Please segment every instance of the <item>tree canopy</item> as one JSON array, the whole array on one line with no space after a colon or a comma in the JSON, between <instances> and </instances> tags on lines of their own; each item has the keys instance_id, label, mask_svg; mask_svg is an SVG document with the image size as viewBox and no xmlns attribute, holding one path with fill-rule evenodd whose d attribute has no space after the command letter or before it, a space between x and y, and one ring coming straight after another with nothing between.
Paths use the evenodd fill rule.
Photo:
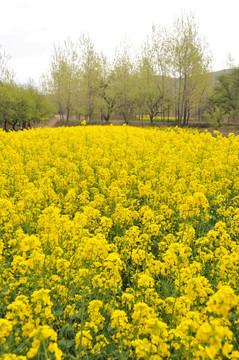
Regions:
<instances>
[{"instance_id":1,"label":"tree canopy","mask_svg":"<svg viewBox=\"0 0 239 360\"><path fill-rule=\"evenodd\" d=\"M220 113L226 116L230 119L235 120L239 115L239 66L231 69L227 72L222 73L217 76L215 85L214 92L211 98L211 102L216 108L220 109Z\"/></svg>"},{"instance_id":2,"label":"tree canopy","mask_svg":"<svg viewBox=\"0 0 239 360\"><path fill-rule=\"evenodd\" d=\"M20 86L13 83L6 83L8 82L0 84L0 123L6 131L10 126L14 131L16 128L22 128L31 127L31 124L38 122L48 117L52 112L52 108L50 104L44 95L40 93L37 89L30 85L26 86Z\"/></svg>"},{"instance_id":3,"label":"tree canopy","mask_svg":"<svg viewBox=\"0 0 239 360\"><path fill-rule=\"evenodd\" d=\"M211 58L206 41L199 33L198 25L193 15L189 14L184 14L175 20L171 28L164 28L158 25L153 25L139 52L132 54L132 45L125 39L116 49L114 59L110 60L105 56L97 52L91 38L82 33L75 42L67 38L63 44L55 44L50 61L48 70L42 77L42 91L33 87L17 85L14 81L14 74L9 65L10 58L0 47L0 121L6 129L9 124L13 129L17 125L24 127L33 122L38 121L49 113L49 101L51 104L51 111L59 112L60 118L68 123L71 116L83 117L92 123L94 119L101 119L108 122L112 117L121 118L128 124L131 119L148 117L152 123L158 116L164 120L174 118L178 125L185 126L190 124L191 119L200 121L213 111L220 117L227 116L234 119L239 116L238 83L238 68L234 68L228 73L220 75L215 82L210 68Z\"/></svg>"},{"instance_id":4,"label":"tree canopy","mask_svg":"<svg viewBox=\"0 0 239 360\"><path fill-rule=\"evenodd\" d=\"M138 55L133 57L130 52L131 45L123 40L116 50L114 60L110 61L97 53L91 38L82 34L75 43L69 40L62 45L55 46L50 65L49 70L44 79L44 88L56 105L61 116L65 115L67 122L70 115L78 115L83 114L91 122L94 117L109 120L114 111L115 116L120 116L127 123L134 117L147 114L152 122L157 115L164 118L174 115L179 125L187 125L191 117L200 117L203 111L212 86L212 79L210 75L210 59L206 43L199 33L197 23L192 15L184 15L175 21L171 30L154 25Z\"/></svg>"}]
</instances>

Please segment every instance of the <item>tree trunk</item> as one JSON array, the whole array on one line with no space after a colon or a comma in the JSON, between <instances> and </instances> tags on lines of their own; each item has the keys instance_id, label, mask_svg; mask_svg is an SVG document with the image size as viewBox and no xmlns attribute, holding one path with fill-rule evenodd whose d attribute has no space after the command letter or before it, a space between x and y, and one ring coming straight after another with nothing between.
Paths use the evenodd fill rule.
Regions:
<instances>
[{"instance_id":1,"label":"tree trunk","mask_svg":"<svg viewBox=\"0 0 239 360\"><path fill-rule=\"evenodd\" d=\"M163 74L162 76L162 91L163 107L163 121L165 121L165 104L164 100L165 96L165 78Z\"/></svg>"},{"instance_id":2,"label":"tree trunk","mask_svg":"<svg viewBox=\"0 0 239 360\"><path fill-rule=\"evenodd\" d=\"M121 114L123 115L124 120L127 125L128 125L129 122L128 121L127 115L125 113Z\"/></svg>"},{"instance_id":3,"label":"tree trunk","mask_svg":"<svg viewBox=\"0 0 239 360\"><path fill-rule=\"evenodd\" d=\"M190 110L188 110L187 115L187 120L186 123L188 127L190 116Z\"/></svg>"},{"instance_id":4,"label":"tree trunk","mask_svg":"<svg viewBox=\"0 0 239 360\"><path fill-rule=\"evenodd\" d=\"M186 126L187 116L187 109L185 104L184 108L183 121L183 126Z\"/></svg>"},{"instance_id":5,"label":"tree trunk","mask_svg":"<svg viewBox=\"0 0 239 360\"><path fill-rule=\"evenodd\" d=\"M70 109L71 108L67 107L67 115L66 122L68 125L70 114Z\"/></svg>"},{"instance_id":6,"label":"tree trunk","mask_svg":"<svg viewBox=\"0 0 239 360\"><path fill-rule=\"evenodd\" d=\"M62 109L60 109L59 112L60 117L60 121L63 121L64 119L64 114Z\"/></svg>"},{"instance_id":7,"label":"tree trunk","mask_svg":"<svg viewBox=\"0 0 239 360\"><path fill-rule=\"evenodd\" d=\"M104 120L108 122L109 122L110 117L107 113L107 115L104 115Z\"/></svg>"},{"instance_id":8,"label":"tree trunk","mask_svg":"<svg viewBox=\"0 0 239 360\"><path fill-rule=\"evenodd\" d=\"M181 125L181 121L182 117L181 118L180 104L178 104L177 115L178 125Z\"/></svg>"}]
</instances>

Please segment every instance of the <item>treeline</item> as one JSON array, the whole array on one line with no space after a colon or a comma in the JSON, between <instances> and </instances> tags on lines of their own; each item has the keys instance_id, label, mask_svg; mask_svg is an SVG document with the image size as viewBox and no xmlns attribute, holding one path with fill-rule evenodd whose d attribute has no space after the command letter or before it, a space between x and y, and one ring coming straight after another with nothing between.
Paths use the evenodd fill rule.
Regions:
<instances>
[{"instance_id":1,"label":"treeline","mask_svg":"<svg viewBox=\"0 0 239 360\"><path fill-rule=\"evenodd\" d=\"M41 92L31 85L25 86L20 86L14 83L4 82L6 83L0 83L0 123L5 131L11 127L12 130L30 128L33 123L39 122L45 120L52 112L52 107L49 102Z\"/></svg>"},{"instance_id":2,"label":"treeline","mask_svg":"<svg viewBox=\"0 0 239 360\"><path fill-rule=\"evenodd\" d=\"M100 118L109 121L113 115L124 119L126 123L136 116L140 118L147 114L152 122L158 115L163 119L168 119L173 116L179 125L187 125L191 118L201 119L208 105L208 99L211 93L213 80L210 70L210 58L205 41L199 35L198 28L193 16L186 15L178 18L170 29L163 28L159 26L153 26L151 31L138 54L131 56L131 45L124 40L116 50L114 59L110 62L106 57L97 53L90 38L82 34L76 43L69 39L62 45L55 46L51 60L48 73L44 75L43 88L57 108L60 116L68 121L71 115L87 117L90 122L95 118Z\"/></svg>"},{"instance_id":3,"label":"treeline","mask_svg":"<svg viewBox=\"0 0 239 360\"><path fill-rule=\"evenodd\" d=\"M214 87L208 102L208 112L205 113L205 117L210 120L213 125L220 127L225 119L231 120L235 123L239 118L239 68L232 65L230 69L218 75L214 84Z\"/></svg>"},{"instance_id":4,"label":"treeline","mask_svg":"<svg viewBox=\"0 0 239 360\"><path fill-rule=\"evenodd\" d=\"M83 34L75 41L68 39L62 44L55 45L50 61L48 70L41 78L41 91L31 85L25 86L16 85L13 80L13 74L7 65L7 55L0 51L0 121L5 129L10 125L14 130L17 126L23 128L47 116L52 112L58 113L61 119L67 123L71 117L86 118L91 123L97 118L108 122L112 119L121 118L127 123L133 119L145 119L146 115L152 123L158 117L164 120L173 119L180 126L187 126L193 121L199 123L204 121L211 122L215 126L220 126L225 118L236 119L239 115L239 70L235 66L229 71L220 75L215 79L211 70L211 57L205 40L199 34L197 23L192 15L183 15L174 21L173 25L169 28L163 28L159 26L153 26L141 48L137 53L133 50L130 43L126 39L116 48L114 59L110 61L107 57L97 52L91 38Z\"/></svg>"},{"instance_id":5,"label":"treeline","mask_svg":"<svg viewBox=\"0 0 239 360\"><path fill-rule=\"evenodd\" d=\"M49 101L49 99L32 84L24 85L17 84L14 80L14 72L10 69L9 62L10 58L0 47L0 124L4 130L13 129L11 130L28 128L34 123L45 119L55 110Z\"/></svg>"}]
</instances>

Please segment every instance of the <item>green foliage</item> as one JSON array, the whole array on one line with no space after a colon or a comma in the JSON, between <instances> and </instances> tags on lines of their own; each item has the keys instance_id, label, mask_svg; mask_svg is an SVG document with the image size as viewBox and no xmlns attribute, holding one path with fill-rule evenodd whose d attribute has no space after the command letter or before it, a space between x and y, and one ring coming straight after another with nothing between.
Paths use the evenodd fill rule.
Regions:
<instances>
[{"instance_id":1,"label":"green foliage","mask_svg":"<svg viewBox=\"0 0 239 360\"><path fill-rule=\"evenodd\" d=\"M207 106L207 102L212 86L212 79L209 71L210 59L205 41L199 35L198 28L193 15L183 15L174 22L172 29L168 29L153 25L152 30L138 56L134 59L131 52L132 46L124 39L116 49L114 61L111 63L103 56L98 55L90 38L82 34L78 40L74 43L68 39L62 46L55 46L48 73L44 78L44 90L58 110L59 114L68 121L71 115L84 115L90 122L95 117L109 121L113 113L118 117L118 114L126 123L138 116L149 115L151 122L159 115L163 120L176 116L178 125L188 125L191 118L200 118Z\"/></svg>"},{"instance_id":2,"label":"green foliage","mask_svg":"<svg viewBox=\"0 0 239 360\"><path fill-rule=\"evenodd\" d=\"M134 116L136 109L136 86L134 66L132 59L129 52L130 47L126 41L121 43L117 50L116 55L114 62L114 76L116 104L116 108L119 113L123 118L126 124Z\"/></svg>"},{"instance_id":3,"label":"green foliage","mask_svg":"<svg viewBox=\"0 0 239 360\"><path fill-rule=\"evenodd\" d=\"M212 81L209 71L210 57L207 52L205 42L199 35L197 25L192 15L184 16L176 20L171 30L157 26L152 26L152 30L135 62L131 53L131 44L124 39L116 49L114 61L111 63L103 56L98 55L90 38L82 34L75 44L69 40L61 46L55 47L50 66L50 70L45 79L45 89L56 106L63 119L65 114L67 122L70 115L78 115L83 114L90 122L95 117L109 121L113 113L120 116L127 123L138 115L140 118L147 114L152 122L159 115L164 120L176 115L178 125L188 125L190 118L199 118L207 106L207 100L211 90Z\"/></svg>"},{"instance_id":4,"label":"green foliage","mask_svg":"<svg viewBox=\"0 0 239 360\"><path fill-rule=\"evenodd\" d=\"M140 69L141 85L144 95L144 106L147 115L148 113L151 121L160 113L161 117L165 120L166 110L169 118L170 101L172 102L171 94L172 90L172 82L170 78L170 64L169 39L169 35L166 29L158 26L154 25L152 31L144 45L143 54L140 60Z\"/></svg>"},{"instance_id":5,"label":"green foliage","mask_svg":"<svg viewBox=\"0 0 239 360\"><path fill-rule=\"evenodd\" d=\"M219 108L221 113L225 115L231 119L234 119L239 116L239 67L231 69L228 73L223 73L217 76L213 94L212 93L211 101L212 105Z\"/></svg>"},{"instance_id":6,"label":"green foliage","mask_svg":"<svg viewBox=\"0 0 239 360\"><path fill-rule=\"evenodd\" d=\"M139 63L137 82L138 88L138 104L141 108L143 113L149 114L151 122L152 122L154 118L158 115L159 111L159 107L163 97L159 84L161 79L155 75L152 62L151 62L149 57L143 57Z\"/></svg>"},{"instance_id":7,"label":"green foliage","mask_svg":"<svg viewBox=\"0 0 239 360\"><path fill-rule=\"evenodd\" d=\"M63 46L55 45L51 59L49 72L43 76L42 82L42 86L45 93L48 97L53 105L56 109L62 120L65 114L67 114L67 122L76 104L75 98L79 89L78 82L79 70L78 61L78 57L75 44L69 39L66 39Z\"/></svg>"},{"instance_id":8,"label":"green foliage","mask_svg":"<svg viewBox=\"0 0 239 360\"><path fill-rule=\"evenodd\" d=\"M62 120L66 117L67 123L71 115L78 115L82 114L91 120L95 114L99 114L100 85L101 79L101 67L99 57L95 51L94 46L90 38L82 34L76 43L67 38L63 45L54 46L53 54L51 59L50 68L47 74L44 75L42 83L44 91L48 96L51 101L56 108Z\"/></svg>"},{"instance_id":9,"label":"green foliage","mask_svg":"<svg viewBox=\"0 0 239 360\"><path fill-rule=\"evenodd\" d=\"M192 114L192 113L196 107L199 111L204 105L210 91L210 86L212 82L209 72L210 57L207 51L207 46L204 40L199 36L198 27L193 16L187 16L189 15L176 19L173 28L173 32L169 41L172 57L172 74L174 78L175 108L179 125L180 124L187 125Z\"/></svg>"},{"instance_id":10,"label":"green foliage","mask_svg":"<svg viewBox=\"0 0 239 360\"><path fill-rule=\"evenodd\" d=\"M101 76L102 72L99 55L95 52L94 45L90 38L83 35L79 39L77 44L79 51L79 61L80 77L79 79L80 95L82 103L82 108L84 115L88 117L91 123L94 116L99 114L99 106L100 92Z\"/></svg>"},{"instance_id":11,"label":"green foliage","mask_svg":"<svg viewBox=\"0 0 239 360\"><path fill-rule=\"evenodd\" d=\"M4 83L0 85L0 122L5 130L7 129L9 125L12 126L12 129L30 127L32 123L39 122L41 121L41 118L46 117L51 113L51 107L48 102L44 95L41 94L38 90L31 86L25 87L17 85L13 83Z\"/></svg>"},{"instance_id":12,"label":"green foliage","mask_svg":"<svg viewBox=\"0 0 239 360\"><path fill-rule=\"evenodd\" d=\"M211 126L215 129L217 129L221 127L225 116L224 117L224 113L220 107L216 105L216 106L208 111L205 112L204 115L205 118Z\"/></svg>"},{"instance_id":13,"label":"green foliage","mask_svg":"<svg viewBox=\"0 0 239 360\"><path fill-rule=\"evenodd\" d=\"M10 82L13 81L14 77L14 73L12 69L9 66L9 62L11 58L2 48L0 44L0 83Z\"/></svg>"},{"instance_id":14,"label":"green foliage","mask_svg":"<svg viewBox=\"0 0 239 360\"><path fill-rule=\"evenodd\" d=\"M100 97L99 106L100 110L101 118L102 119L109 121L111 116L113 112L116 108L116 99L115 84L114 79L115 81L114 72L112 68L112 67L106 57L102 56L101 59L101 67L100 84L99 93Z\"/></svg>"},{"instance_id":15,"label":"green foliage","mask_svg":"<svg viewBox=\"0 0 239 360\"><path fill-rule=\"evenodd\" d=\"M20 110L20 106L19 93L18 89L15 85L7 83L3 83L0 87L0 122L3 126L6 131L7 127L7 124L11 124L13 126L13 130L15 127L15 123L19 122L18 121L17 117L18 117L17 111Z\"/></svg>"},{"instance_id":16,"label":"green foliage","mask_svg":"<svg viewBox=\"0 0 239 360\"><path fill-rule=\"evenodd\" d=\"M36 122L51 111L58 112L61 119L67 122L72 115L80 119L81 114L90 122L95 118L108 121L114 116L120 116L126 123L138 117L142 120L146 114L152 123L159 115L164 121L173 117L177 119L177 124L183 126L188 125L192 119L201 120L205 111L212 114L214 126L220 125L219 112L227 115L233 118L238 116L238 83L239 73L238 69L219 77L211 100L212 108L209 109L208 102L213 86L213 81L210 71L210 58L205 40L199 35L198 26L193 15L185 14L175 20L172 27L167 29L154 25L142 48L135 58L130 51L132 46L124 39L116 50L114 61L110 62L106 57L97 53L90 37L83 34L74 42L68 38L65 42L54 46L48 72L42 76L42 86L45 98L28 87L24 89L20 87L10 89L4 86L2 90L0 122L6 127L8 122L13 128L19 123L24 127L27 123ZM0 49L0 82L11 84L13 76L8 64L10 58ZM51 104L51 108L47 105L46 97ZM215 110L216 105L220 110ZM18 108L18 114L14 113Z\"/></svg>"}]
</instances>

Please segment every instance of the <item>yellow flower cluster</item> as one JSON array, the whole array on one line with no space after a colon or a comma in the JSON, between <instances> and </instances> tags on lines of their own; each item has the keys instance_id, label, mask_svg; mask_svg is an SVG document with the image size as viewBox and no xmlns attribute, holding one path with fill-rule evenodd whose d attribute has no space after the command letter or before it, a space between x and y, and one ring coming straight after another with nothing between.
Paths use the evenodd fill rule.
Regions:
<instances>
[{"instance_id":1,"label":"yellow flower cluster","mask_svg":"<svg viewBox=\"0 0 239 360\"><path fill-rule=\"evenodd\" d=\"M13 133L0 132L0 358L4 360L51 359L120 359L143 360L180 359L239 359L239 138L232 135L227 138L218 133L199 132L195 130L118 127L81 126L74 128L38 129Z\"/></svg>"}]
</instances>

